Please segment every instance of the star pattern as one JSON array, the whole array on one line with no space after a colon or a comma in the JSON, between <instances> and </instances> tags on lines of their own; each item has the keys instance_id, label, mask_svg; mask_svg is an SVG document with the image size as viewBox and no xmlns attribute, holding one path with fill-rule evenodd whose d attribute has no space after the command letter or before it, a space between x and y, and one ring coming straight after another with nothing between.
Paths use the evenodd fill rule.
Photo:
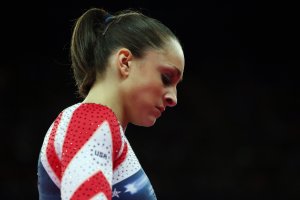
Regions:
<instances>
[{"instance_id":1,"label":"star pattern","mask_svg":"<svg viewBox=\"0 0 300 200\"><path fill-rule=\"evenodd\" d=\"M137 192L137 188L136 188L135 184L129 184L124 187L126 187L126 191L124 192L131 192L129 193L133 194Z\"/></svg>"},{"instance_id":2,"label":"star pattern","mask_svg":"<svg viewBox=\"0 0 300 200\"><path fill-rule=\"evenodd\" d=\"M112 195L112 197L116 197L120 198L119 195L120 192L121 194L121 191L117 191L115 187Z\"/></svg>"}]
</instances>

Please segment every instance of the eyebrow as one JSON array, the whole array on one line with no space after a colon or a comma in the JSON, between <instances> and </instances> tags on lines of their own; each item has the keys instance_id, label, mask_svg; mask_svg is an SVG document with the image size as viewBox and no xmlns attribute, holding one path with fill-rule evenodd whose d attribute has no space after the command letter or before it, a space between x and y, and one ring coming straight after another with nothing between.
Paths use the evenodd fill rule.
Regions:
<instances>
[{"instance_id":1,"label":"eyebrow","mask_svg":"<svg viewBox=\"0 0 300 200\"><path fill-rule=\"evenodd\" d=\"M173 66L170 66L174 69L175 69L176 73L176 76L180 78L179 79L180 82L183 81L182 73L177 67Z\"/></svg>"},{"instance_id":2,"label":"eyebrow","mask_svg":"<svg viewBox=\"0 0 300 200\"><path fill-rule=\"evenodd\" d=\"M160 67L167 68L169 70L170 70L174 71L175 69L176 74L175 75L178 79L179 77L179 82L181 82L183 80L182 73L176 66L163 65Z\"/></svg>"}]
</instances>

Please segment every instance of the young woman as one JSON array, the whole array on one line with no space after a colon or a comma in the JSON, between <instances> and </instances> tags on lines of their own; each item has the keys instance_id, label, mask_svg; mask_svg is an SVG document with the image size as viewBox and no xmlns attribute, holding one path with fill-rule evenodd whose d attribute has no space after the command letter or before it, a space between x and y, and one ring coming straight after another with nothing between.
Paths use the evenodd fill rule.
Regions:
<instances>
[{"instance_id":1,"label":"young woman","mask_svg":"<svg viewBox=\"0 0 300 200\"><path fill-rule=\"evenodd\" d=\"M70 51L74 76L78 89L83 101L68 107L59 114L50 127L45 137L41 150L38 162L38 184L39 196L41 200L97 199L102 200L112 199L131 200L156 200L155 194L150 182L138 161L124 133L128 123L148 127L154 125L156 119L160 117L167 107L174 107L177 102L176 86L182 79L184 68L184 54L178 38L162 23L139 12L127 10L111 15L103 9L91 8L82 14L76 21L73 32Z\"/></svg>"}]
</instances>

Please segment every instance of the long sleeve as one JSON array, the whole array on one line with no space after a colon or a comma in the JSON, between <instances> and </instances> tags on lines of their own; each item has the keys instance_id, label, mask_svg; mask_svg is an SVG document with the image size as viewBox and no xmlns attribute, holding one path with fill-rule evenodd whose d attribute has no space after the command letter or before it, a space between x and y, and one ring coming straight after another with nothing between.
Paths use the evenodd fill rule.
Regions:
<instances>
[{"instance_id":1,"label":"long sleeve","mask_svg":"<svg viewBox=\"0 0 300 200\"><path fill-rule=\"evenodd\" d=\"M114 114L106 107L95 104L83 104L63 112L59 115L50 128L45 139L43 146L44 155L41 155L41 160L45 169L54 183L60 188L60 195L62 200L78 199L90 199L107 200L112 198L112 185L114 162L119 154L122 146L122 139L120 133L120 126Z\"/></svg>"},{"instance_id":2,"label":"long sleeve","mask_svg":"<svg viewBox=\"0 0 300 200\"><path fill-rule=\"evenodd\" d=\"M114 113L109 108L102 105L89 103L78 103L62 111L50 126L45 136L39 157L38 166L38 178L39 200L115 200L119 199L126 200L142 199L153 200L157 199L151 184L132 149Z\"/></svg>"}]
</instances>

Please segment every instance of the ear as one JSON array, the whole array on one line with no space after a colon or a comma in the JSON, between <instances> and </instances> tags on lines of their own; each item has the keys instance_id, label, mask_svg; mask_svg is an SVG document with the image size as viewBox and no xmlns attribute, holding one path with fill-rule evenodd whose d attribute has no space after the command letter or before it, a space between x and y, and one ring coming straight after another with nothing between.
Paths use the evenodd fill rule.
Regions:
<instances>
[{"instance_id":1,"label":"ear","mask_svg":"<svg viewBox=\"0 0 300 200\"><path fill-rule=\"evenodd\" d=\"M125 48L121 48L118 52L117 55L118 59L117 60L118 65L118 69L122 77L127 77L129 75L130 67L130 63L133 57L131 52L130 50Z\"/></svg>"}]
</instances>

